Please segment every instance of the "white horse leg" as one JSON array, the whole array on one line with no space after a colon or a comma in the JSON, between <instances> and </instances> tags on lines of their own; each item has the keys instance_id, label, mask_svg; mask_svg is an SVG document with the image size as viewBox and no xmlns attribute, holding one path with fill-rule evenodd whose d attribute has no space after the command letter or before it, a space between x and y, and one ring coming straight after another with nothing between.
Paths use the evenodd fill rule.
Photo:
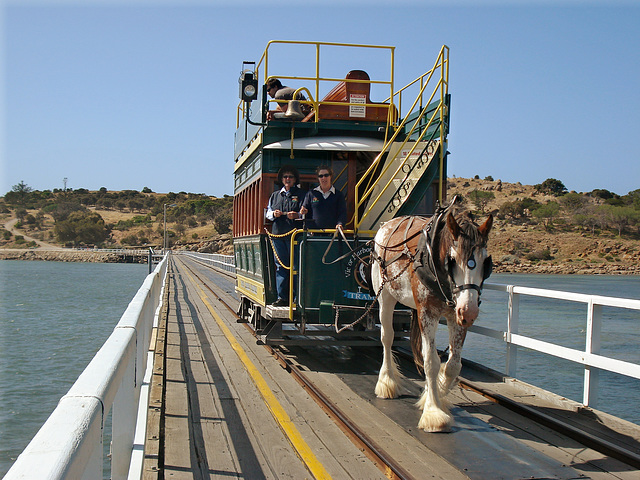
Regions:
<instances>
[{"instance_id":1,"label":"white horse leg","mask_svg":"<svg viewBox=\"0 0 640 480\"><path fill-rule=\"evenodd\" d=\"M444 398L456 381L461 370L462 363L461 360L461 353L466 335L466 329L458 325L454 319L448 319L449 341L449 355L446 363L441 366L438 382L441 396Z\"/></svg>"},{"instance_id":2,"label":"white horse leg","mask_svg":"<svg viewBox=\"0 0 640 480\"><path fill-rule=\"evenodd\" d=\"M418 427L428 432L449 432L453 423L453 418L442 404L438 384L438 379L440 368L440 361L435 344L435 334L437 326L437 320L427 316L426 311L422 310L418 314L423 327L422 336L424 364L424 368L426 380L423 393L417 404L423 409L422 414L418 424Z\"/></svg>"},{"instance_id":3,"label":"white horse leg","mask_svg":"<svg viewBox=\"0 0 640 480\"><path fill-rule=\"evenodd\" d=\"M378 298L381 329L381 340L383 347L383 360L375 390L376 396L380 398L396 398L398 395L398 385L399 373L393 357L391 349L394 337L393 322L393 316L396 299L384 288Z\"/></svg>"}]
</instances>

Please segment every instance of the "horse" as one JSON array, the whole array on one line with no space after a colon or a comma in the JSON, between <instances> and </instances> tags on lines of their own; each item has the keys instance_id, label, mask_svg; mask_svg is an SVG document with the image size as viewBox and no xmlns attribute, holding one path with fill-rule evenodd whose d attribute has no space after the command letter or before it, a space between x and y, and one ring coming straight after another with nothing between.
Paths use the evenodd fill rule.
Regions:
<instances>
[{"instance_id":1,"label":"horse","mask_svg":"<svg viewBox=\"0 0 640 480\"><path fill-rule=\"evenodd\" d=\"M491 214L481 226L473 222L469 213L462 209L458 198L454 199L448 207L438 209L431 218L411 216L398 217L386 222L378 231L374 238L371 278L373 289L378 295L383 360L375 389L377 397L386 399L398 397L400 374L391 352L394 337L393 326L394 309L397 301L415 310L411 323L411 342L416 366L425 373L425 385L417 406L423 410L417 427L429 432L449 432L455 422L443 400L461 371L461 352L467 330L478 316L483 282L491 275L492 263L486 247L493 220ZM449 352L447 361L442 366L435 344L436 330L441 317L446 318L449 334Z\"/></svg>"}]
</instances>

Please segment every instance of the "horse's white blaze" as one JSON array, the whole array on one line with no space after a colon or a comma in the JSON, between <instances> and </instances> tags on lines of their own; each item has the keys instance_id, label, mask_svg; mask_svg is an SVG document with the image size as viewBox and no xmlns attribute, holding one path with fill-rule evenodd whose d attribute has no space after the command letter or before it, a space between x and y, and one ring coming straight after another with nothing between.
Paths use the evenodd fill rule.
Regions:
<instances>
[{"instance_id":1,"label":"horse's white blaze","mask_svg":"<svg viewBox=\"0 0 640 480\"><path fill-rule=\"evenodd\" d=\"M476 248L473 257L475 264L474 268L470 268L466 262L470 259L458 258L460 256L453 245L449 253L456 261L453 271L453 278L456 285L468 285L470 284L479 286L482 284L484 271L484 262L488 255L486 248ZM454 296L455 304L456 319L459 325L469 327L475 320L479 313L479 305L480 295L477 290L471 288L460 291Z\"/></svg>"}]
</instances>

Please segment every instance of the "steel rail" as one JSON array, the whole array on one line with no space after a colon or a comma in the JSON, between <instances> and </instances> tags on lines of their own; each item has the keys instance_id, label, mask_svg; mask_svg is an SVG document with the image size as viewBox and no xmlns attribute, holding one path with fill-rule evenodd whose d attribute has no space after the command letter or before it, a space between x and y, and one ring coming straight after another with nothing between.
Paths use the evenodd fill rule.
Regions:
<instances>
[{"instance_id":1,"label":"steel rail","mask_svg":"<svg viewBox=\"0 0 640 480\"><path fill-rule=\"evenodd\" d=\"M491 401L512 411L534 422L547 427L558 433L568 437L585 446L636 468L640 468L640 458L639 454L620 445L609 441L599 436L591 434L555 417L544 413L533 407L525 405L512 399L483 387L477 383L459 376L458 381L461 387L479 394ZM403 349L394 349L395 354L412 363L413 363L413 356Z\"/></svg>"},{"instance_id":2,"label":"steel rail","mask_svg":"<svg viewBox=\"0 0 640 480\"><path fill-rule=\"evenodd\" d=\"M459 382L462 387L471 390L500 405L539 424L543 425L592 449L636 468L640 468L640 455L620 445L589 433L550 415L544 413L535 408L517 402L503 395L494 392L490 392L472 381L459 377Z\"/></svg>"},{"instance_id":3,"label":"steel rail","mask_svg":"<svg viewBox=\"0 0 640 480\"><path fill-rule=\"evenodd\" d=\"M274 357L310 395L322 409L326 412L357 447L384 473L387 478L401 480L408 480L414 478L372 439L358 428L338 406L334 403L297 367L290 362L279 350L268 345L263 345ZM203 286L216 297L219 302L226 307L233 316L242 323L249 332L258 340L257 335L250 325L239 317L236 312L207 282L185 263L182 264L197 278L201 281Z\"/></svg>"}]
</instances>

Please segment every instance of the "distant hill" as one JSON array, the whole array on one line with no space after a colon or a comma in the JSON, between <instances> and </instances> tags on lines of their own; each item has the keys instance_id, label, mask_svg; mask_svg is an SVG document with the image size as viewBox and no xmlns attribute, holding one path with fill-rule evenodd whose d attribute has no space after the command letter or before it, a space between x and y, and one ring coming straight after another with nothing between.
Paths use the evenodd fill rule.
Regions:
<instances>
[{"instance_id":1,"label":"distant hill","mask_svg":"<svg viewBox=\"0 0 640 480\"><path fill-rule=\"evenodd\" d=\"M640 274L640 190L621 197L602 190L581 194L563 191L563 185L557 181L534 186L503 182L498 179L448 178L447 197L459 194L479 218L493 212L496 220L490 238L489 249L498 272L583 273ZM83 242L61 241L56 227L74 211L85 212L76 216L96 219L91 214L98 214L109 234L100 246L113 247L162 247L164 239L164 212L166 207L167 246L211 253L232 254L230 229L232 216L232 197L227 195L220 198L197 194L181 193L158 194L150 191L92 192L82 189L65 192L40 192L27 190L5 195L0 204L0 225L9 227L0 230L0 248L41 248L28 237L59 247Z\"/></svg>"},{"instance_id":2,"label":"distant hill","mask_svg":"<svg viewBox=\"0 0 640 480\"><path fill-rule=\"evenodd\" d=\"M502 272L612 274L640 274L640 237L638 229L640 209L627 205L619 198L606 199L596 195L579 194L572 192L559 196L542 193L534 186L511 183L491 179L449 178L447 196L461 195L479 217L483 217L482 209L495 215L494 227L490 236L489 249L496 265L495 271ZM559 208L551 218L538 214L534 208L525 209L521 217L515 216L517 209L510 208L515 203L530 203L536 201L541 207L555 202ZM610 209L628 210L629 222L620 234L618 226L612 223L607 217L616 213ZM479 208L474 205L474 195L478 192L488 192L486 203Z\"/></svg>"},{"instance_id":3,"label":"distant hill","mask_svg":"<svg viewBox=\"0 0 640 480\"><path fill-rule=\"evenodd\" d=\"M231 225L233 197L226 195L220 198L197 194L179 193L159 194L151 192L123 191L89 191L84 189L65 192L51 192L27 191L20 195L6 195L0 205L0 225L5 225L17 217L18 221L13 227L14 235L6 228L0 232L0 248L34 248L33 243L20 238L21 234L57 246L99 245L105 247L144 247L161 248L164 242L165 224L164 214L166 210L167 247L192 248L210 252L231 253L230 229ZM98 241L83 240L79 234L73 236L74 230L86 226L87 222L82 223L83 216L93 222L96 217L92 215L96 213L103 222L107 232L106 237ZM73 216L82 218L70 227L72 234L61 236L61 226L71 221Z\"/></svg>"}]
</instances>

